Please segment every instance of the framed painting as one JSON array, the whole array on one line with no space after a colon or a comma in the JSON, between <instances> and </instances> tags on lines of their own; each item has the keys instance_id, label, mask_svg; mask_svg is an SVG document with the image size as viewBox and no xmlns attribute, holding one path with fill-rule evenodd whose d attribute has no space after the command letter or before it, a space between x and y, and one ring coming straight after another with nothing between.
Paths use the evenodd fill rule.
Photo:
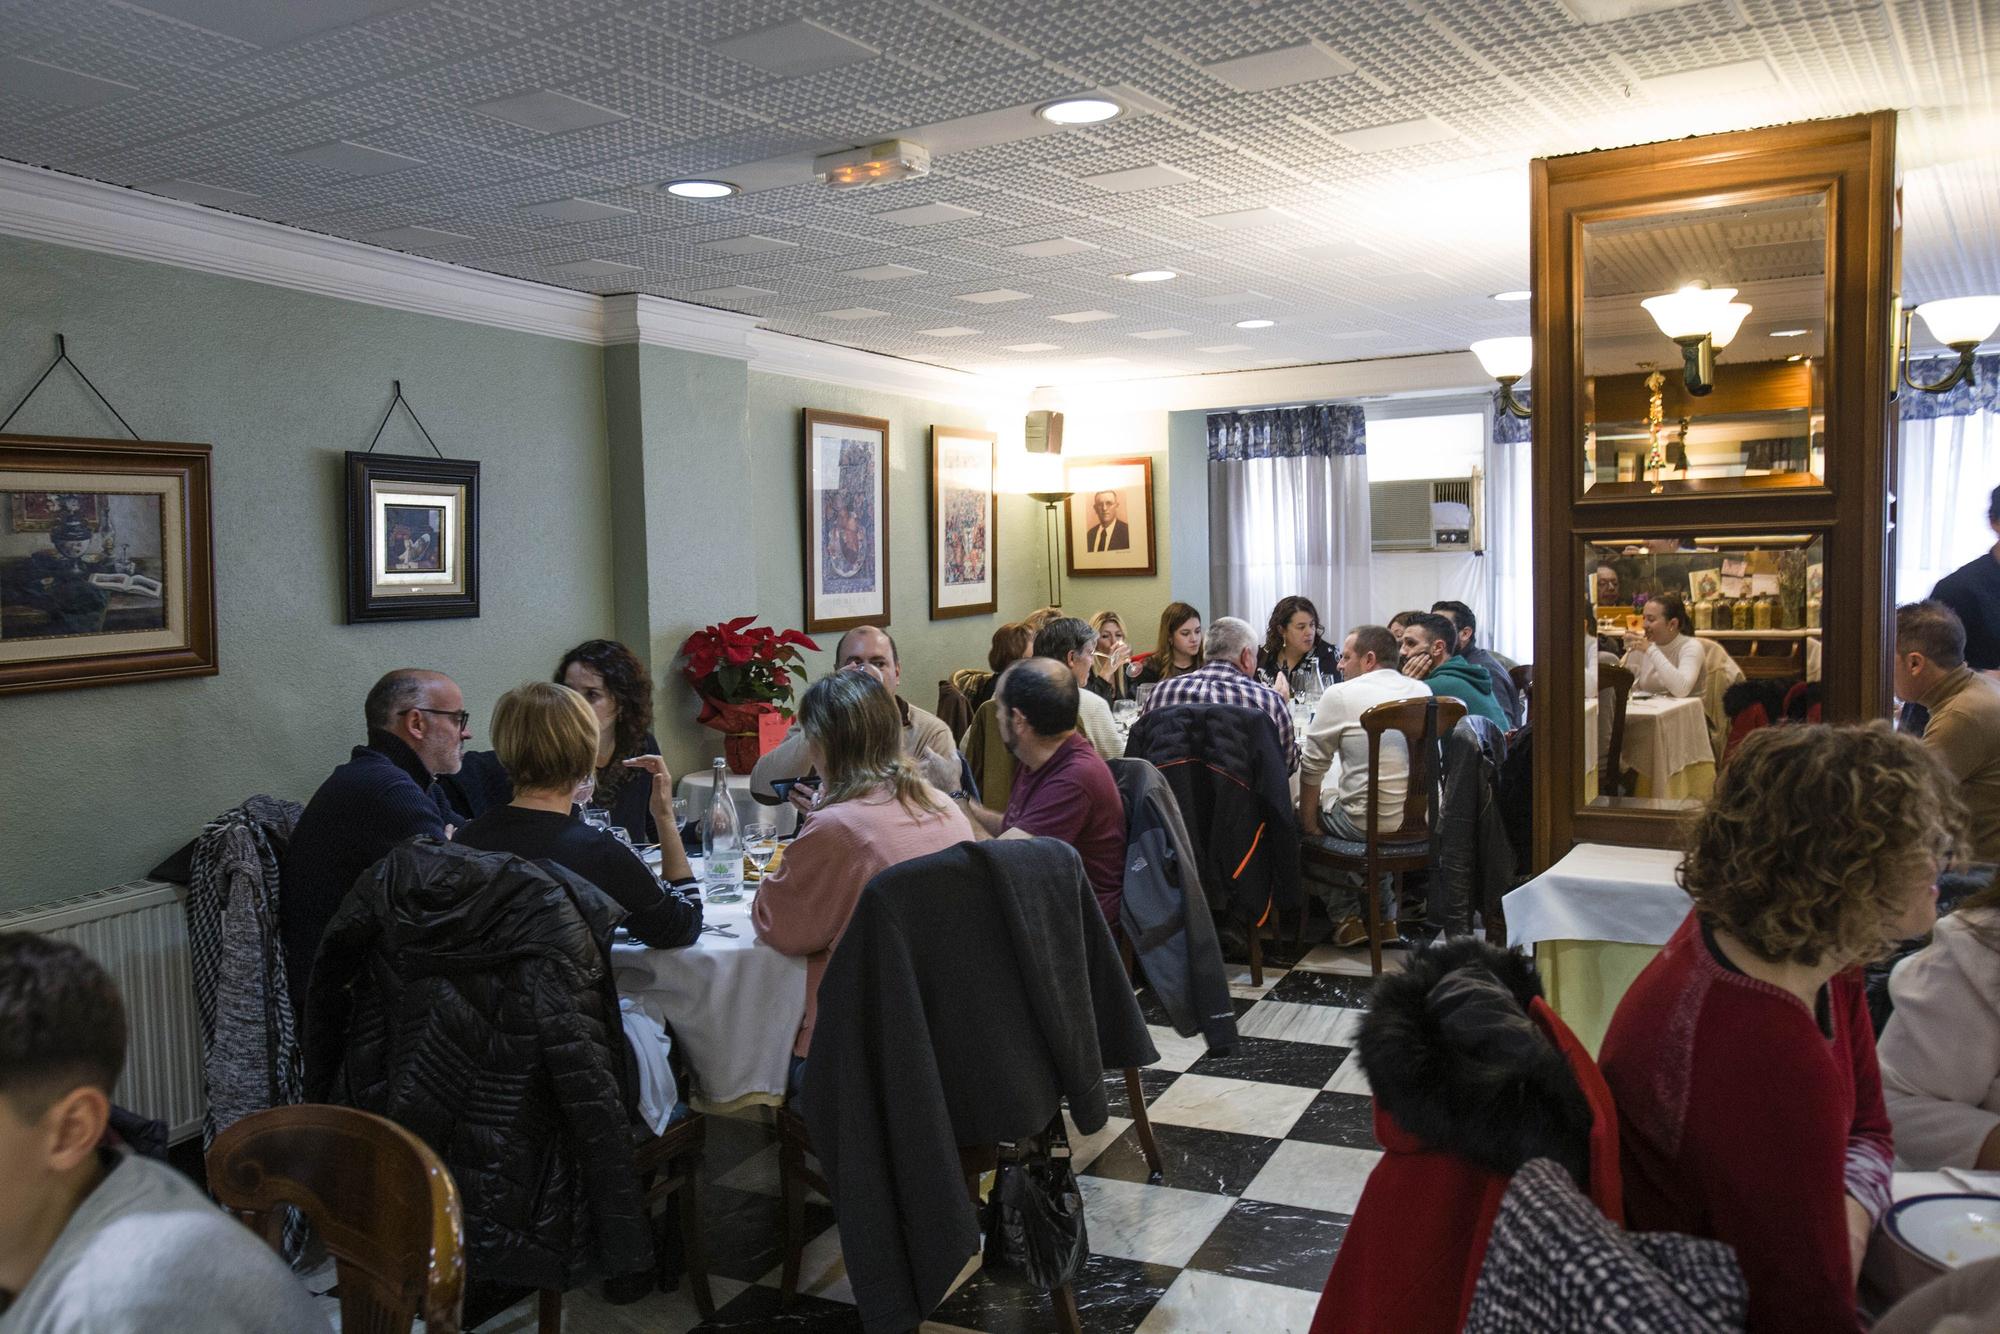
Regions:
<instances>
[{"instance_id":1,"label":"framed painting","mask_svg":"<svg viewBox=\"0 0 2000 1334\"><path fill-rule=\"evenodd\" d=\"M889 625L889 534L886 520L889 423L882 419L808 409L803 412L803 443L805 523L806 632L844 631L862 624Z\"/></svg>"},{"instance_id":2,"label":"framed painting","mask_svg":"<svg viewBox=\"0 0 2000 1334\"><path fill-rule=\"evenodd\" d=\"M996 439L994 434L933 425L930 520L931 558L931 620L993 613L997 608L997 516L994 490Z\"/></svg>"},{"instance_id":3,"label":"framed painting","mask_svg":"<svg viewBox=\"0 0 2000 1334\"><path fill-rule=\"evenodd\" d=\"M1067 572L1070 577L1117 575L1153 575L1156 571L1156 539L1154 523L1151 456L1118 458L1084 458L1071 461L1065 470L1070 497L1067 503Z\"/></svg>"},{"instance_id":4,"label":"framed painting","mask_svg":"<svg viewBox=\"0 0 2000 1334\"><path fill-rule=\"evenodd\" d=\"M217 673L211 482L209 445L27 436L0 436L0 695Z\"/></svg>"},{"instance_id":5,"label":"framed painting","mask_svg":"<svg viewBox=\"0 0 2000 1334\"><path fill-rule=\"evenodd\" d=\"M348 624L479 616L479 463L475 461L353 452L346 453L347 620Z\"/></svg>"}]
</instances>

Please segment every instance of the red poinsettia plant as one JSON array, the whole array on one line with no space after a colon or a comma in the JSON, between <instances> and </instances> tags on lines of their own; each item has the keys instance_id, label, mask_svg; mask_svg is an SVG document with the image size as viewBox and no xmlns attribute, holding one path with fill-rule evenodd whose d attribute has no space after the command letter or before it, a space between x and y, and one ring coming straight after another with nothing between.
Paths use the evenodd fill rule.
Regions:
<instances>
[{"instance_id":1,"label":"red poinsettia plant","mask_svg":"<svg viewBox=\"0 0 2000 1334\"><path fill-rule=\"evenodd\" d=\"M819 645L798 630L753 625L754 615L746 615L696 631L680 647L683 677L703 699L705 716L714 705L775 706L783 716L790 718L795 670L803 671L802 648L817 651Z\"/></svg>"}]
</instances>

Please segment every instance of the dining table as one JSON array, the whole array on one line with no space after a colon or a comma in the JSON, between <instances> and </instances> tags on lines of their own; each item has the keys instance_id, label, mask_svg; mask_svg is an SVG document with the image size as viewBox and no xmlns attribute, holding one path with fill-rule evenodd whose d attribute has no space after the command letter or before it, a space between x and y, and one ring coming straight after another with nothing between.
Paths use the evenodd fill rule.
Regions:
<instances>
[{"instance_id":1,"label":"dining table","mask_svg":"<svg viewBox=\"0 0 2000 1334\"><path fill-rule=\"evenodd\" d=\"M696 1111L725 1114L760 1105L774 1106L784 1102L793 1048L806 1006L806 959L784 955L758 939L751 921L755 883L734 885L743 897L735 902L717 902L716 887L702 883L703 859L689 858L703 897L703 931L692 946L658 950L628 939L614 938L611 961L617 989L670 1032L684 1054L693 1082L686 1099ZM657 873L656 851L647 858Z\"/></svg>"},{"instance_id":2,"label":"dining table","mask_svg":"<svg viewBox=\"0 0 2000 1334\"><path fill-rule=\"evenodd\" d=\"M1701 698L1653 695L1635 691L1628 700L1620 768L1637 774L1630 796L1683 803L1700 802L1712 792L1715 779L1714 755L1706 712ZM1609 718L1595 700L1585 700L1586 800L1593 799L1604 781L1595 768L1609 742Z\"/></svg>"}]
</instances>

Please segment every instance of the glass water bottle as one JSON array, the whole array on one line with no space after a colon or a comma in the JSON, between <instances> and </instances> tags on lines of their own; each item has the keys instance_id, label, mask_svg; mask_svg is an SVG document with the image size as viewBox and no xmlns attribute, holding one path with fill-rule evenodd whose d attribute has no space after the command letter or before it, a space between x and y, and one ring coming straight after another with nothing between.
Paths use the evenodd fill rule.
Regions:
<instances>
[{"instance_id":1,"label":"glass water bottle","mask_svg":"<svg viewBox=\"0 0 2000 1334\"><path fill-rule=\"evenodd\" d=\"M703 829L704 880L713 884L733 884L741 880L743 868L743 848L741 824L732 794L728 786L728 768L725 758L717 757L713 763L713 785Z\"/></svg>"}]
</instances>

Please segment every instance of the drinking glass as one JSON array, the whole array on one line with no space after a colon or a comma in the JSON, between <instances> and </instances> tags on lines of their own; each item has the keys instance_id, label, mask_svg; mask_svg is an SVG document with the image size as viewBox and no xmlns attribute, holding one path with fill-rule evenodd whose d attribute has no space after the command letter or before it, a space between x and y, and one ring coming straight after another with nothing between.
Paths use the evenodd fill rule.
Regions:
<instances>
[{"instance_id":1,"label":"drinking glass","mask_svg":"<svg viewBox=\"0 0 2000 1334\"><path fill-rule=\"evenodd\" d=\"M1122 728L1129 728L1136 720L1139 710L1138 701L1130 699L1124 699L1113 702L1111 710L1114 723Z\"/></svg>"},{"instance_id":2,"label":"drinking glass","mask_svg":"<svg viewBox=\"0 0 2000 1334\"><path fill-rule=\"evenodd\" d=\"M762 876L777 852L776 829L775 822L757 822L748 826L745 833L745 855L751 866Z\"/></svg>"},{"instance_id":3,"label":"drinking glass","mask_svg":"<svg viewBox=\"0 0 2000 1334\"><path fill-rule=\"evenodd\" d=\"M603 832L611 832L612 824L609 812L605 808L594 806L583 806L580 812L580 817L587 826Z\"/></svg>"}]
</instances>

